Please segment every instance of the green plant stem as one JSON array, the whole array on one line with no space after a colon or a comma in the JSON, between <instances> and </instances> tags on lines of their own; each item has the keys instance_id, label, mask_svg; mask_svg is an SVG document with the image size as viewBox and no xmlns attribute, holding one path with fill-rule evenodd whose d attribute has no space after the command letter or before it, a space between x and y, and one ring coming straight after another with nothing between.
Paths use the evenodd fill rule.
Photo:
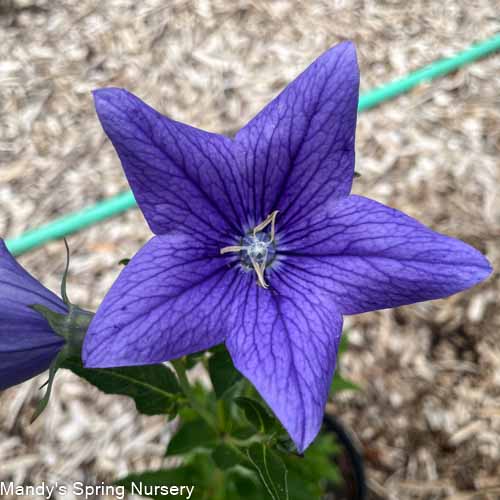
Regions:
<instances>
[{"instance_id":1,"label":"green plant stem","mask_svg":"<svg viewBox=\"0 0 500 500\"><path fill-rule=\"evenodd\" d=\"M217 431L217 426L215 425L213 416L208 412L200 404L192 390L192 388L187 377L185 364L183 358L172 360L171 363L175 370L181 387L191 407L195 411L212 427Z\"/></svg>"}]
</instances>

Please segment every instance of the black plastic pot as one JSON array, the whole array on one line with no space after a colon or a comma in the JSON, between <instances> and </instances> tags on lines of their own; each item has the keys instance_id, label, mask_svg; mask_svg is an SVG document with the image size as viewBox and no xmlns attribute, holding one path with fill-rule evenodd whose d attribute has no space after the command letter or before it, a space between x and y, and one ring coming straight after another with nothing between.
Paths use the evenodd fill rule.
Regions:
<instances>
[{"instance_id":1,"label":"black plastic pot","mask_svg":"<svg viewBox=\"0 0 500 500\"><path fill-rule=\"evenodd\" d=\"M328 432L333 434L341 448L341 452L332 457L332 461L340 470L344 483L340 486L332 486L328 490L325 500L365 500L367 497L367 488L364 461L361 453L358 449L349 433L337 417L329 415L325 415L323 420L324 432Z\"/></svg>"}]
</instances>

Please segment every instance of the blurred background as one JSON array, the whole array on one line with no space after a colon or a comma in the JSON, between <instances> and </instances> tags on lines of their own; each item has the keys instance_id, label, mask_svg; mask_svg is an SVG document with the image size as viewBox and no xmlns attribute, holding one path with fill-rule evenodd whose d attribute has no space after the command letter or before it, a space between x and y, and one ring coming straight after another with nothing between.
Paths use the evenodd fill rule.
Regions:
<instances>
[{"instance_id":1,"label":"blurred background","mask_svg":"<svg viewBox=\"0 0 500 500\"><path fill-rule=\"evenodd\" d=\"M356 42L363 92L494 35L500 29L499 6L496 0L417 1L182 0L0 0L0 234L6 239L129 188L119 162L94 113L90 90L105 86L124 86L170 117L210 131L232 134L324 50L346 38ZM483 285L449 299L346 318L351 345L339 369L363 388L359 393L341 393L328 408L354 431L366 456L371 499L500 499L500 317L497 306L500 284L497 272ZM500 264L500 55L495 54L359 116L357 138L357 171L362 174L353 190L404 211L437 230L462 239L484 252L497 270ZM56 379L54 394L47 412L33 425L28 425L44 376L0 394L0 480L22 482L59 481L93 483L147 468L160 468L169 434L162 418L138 416L132 404L119 396L106 396L64 370ZM133 210L68 238L72 253L69 293L73 303L95 309L120 271L119 260L131 256L152 236L139 210ZM57 292L66 259L63 242L52 242L19 258L23 265L50 288Z\"/></svg>"}]
</instances>

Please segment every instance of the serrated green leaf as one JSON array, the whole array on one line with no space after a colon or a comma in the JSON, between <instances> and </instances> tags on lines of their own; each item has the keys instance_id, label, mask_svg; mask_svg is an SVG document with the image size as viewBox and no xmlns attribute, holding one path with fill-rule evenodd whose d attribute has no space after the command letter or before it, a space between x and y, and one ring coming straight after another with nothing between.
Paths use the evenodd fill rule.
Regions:
<instances>
[{"instance_id":1,"label":"serrated green leaf","mask_svg":"<svg viewBox=\"0 0 500 500\"><path fill-rule=\"evenodd\" d=\"M247 462L246 456L239 450L234 446L228 443L221 443L215 447L212 453L212 458L217 466L222 470L226 470L239 465L243 462Z\"/></svg>"},{"instance_id":2,"label":"serrated green leaf","mask_svg":"<svg viewBox=\"0 0 500 500\"><path fill-rule=\"evenodd\" d=\"M117 394L131 397L135 402L138 411L147 415L175 414L176 406L181 394L181 390L174 373L167 366L159 364L155 365L127 367L121 368L107 368L85 369L80 360L73 358L64 362L62 366L72 371L77 375L83 378L107 394Z\"/></svg>"},{"instance_id":3,"label":"serrated green leaf","mask_svg":"<svg viewBox=\"0 0 500 500\"><path fill-rule=\"evenodd\" d=\"M167 456L187 453L199 448L213 448L216 444L217 436L215 430L206 423L204 419L198 419L183 423L180 428L173 437L170 442L167 449Z\"/></svg>"},{"instance_id":4,"label":"serrated green leaf","mask_svg":"<svg viewBox=\"0 0 500 500\"><path fill-rule=\"evenodd\" d=\"M289 500L287 477L288 472L284 463L280 456L274 452L262 443L254 443L246 450L248 458L257 471L260 479L270 497L274 500Z\"/></svg>"},{"instance_id":5,"label":"serrated green leaf","mask_svg":"<svg viewBox=\"0 0 500 500\"><path fill-rule=\"evenodd\" d=\"M234 401L244 412L247 419L255 428L264 433L269 433L277 429L277 424L275 420L259 402L253 399L246 397L237 397Z\"/></svg>"},{"instance_id":6,"label":"serrated green leaf","mask_svg":"<svg viewBox=\"0 0 500 500\"><path fill-rule=\"evenodd\" d=\"M209 372L212 383L217 399L222 398L226 392L236 384L242 377L241 373L237 371L227 350L223 349L215 352L209 359L208 364Z\"/></svg>"},{"instance_id":7,"label":"serrated green leaf","mask_svg":"<svg viewBox=\"0 0 500 500\"><path fill-rule=\"evenodd\" d=\"M186 498L190 495L186 487L195 487L191 492L191 498L200 498L197 493L201 494L204 484L202 481L203 476L199 475L197 467L190 465L169 469L163 469L155 471L148 471L141 473L129 475L116 481L115 485L124 487L129 493L141 494L146 497L157 499L171 498L178 495L182 498ZM177 487L175 495L170 487ZM184 489L182 493L179 491L182 485ZM141 491L137 490L142 487Z\"/></svg>"},{"instance_id":8,"label":"serrated green leaf","mask_svg":"<svg viewBox=\"0 0 500 500\"><path fill-rule=\"evenodd\" d=\"M358 385L351 381L342 377L338 372L336 372L333 379L330 389L330 394L336 394L336 393L348 390L360 391L362 389Z\"/></svg>"}]
</instances>

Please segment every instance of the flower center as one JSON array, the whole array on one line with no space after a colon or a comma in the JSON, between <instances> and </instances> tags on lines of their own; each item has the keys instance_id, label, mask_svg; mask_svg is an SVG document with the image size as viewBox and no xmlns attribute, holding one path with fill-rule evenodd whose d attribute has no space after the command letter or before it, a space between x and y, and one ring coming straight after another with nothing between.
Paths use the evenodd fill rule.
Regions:
<instances>
[{"instance_id":1,"label":"flower center","mask_svg":"<svg viewBox=\"0 0 500 500\"><path fill-rule=\"evenodd\" d=\"M241 254L241 259L243 266L247 269L252 269L254 266L253 262L260 266L266 267L271 263L274 258L275 252L275 248L274 241L272 241L269 234L263 232L259 232L255 236L251 233L245 236L243 239Z\"/></svg>"},{"instance_id":2,"label":"flower center","mask_svg":"<svg viewBox=\"0 0 500 500\"><path fill-rule=\"evenodd\" d=\"M254 270L257 276L257 285L267 289L269 285L265 282L264 272L267 266L271 264L275 256L275 221L278 211L274 211L262 222L256 226L242 238L241 245L229 246L221 249L219 253L223 254L235 252L240 254L242 267L246 270ZM270 232L263 231L270 226Z\"/></svg>"}]
</instances>

